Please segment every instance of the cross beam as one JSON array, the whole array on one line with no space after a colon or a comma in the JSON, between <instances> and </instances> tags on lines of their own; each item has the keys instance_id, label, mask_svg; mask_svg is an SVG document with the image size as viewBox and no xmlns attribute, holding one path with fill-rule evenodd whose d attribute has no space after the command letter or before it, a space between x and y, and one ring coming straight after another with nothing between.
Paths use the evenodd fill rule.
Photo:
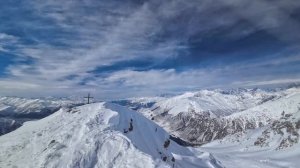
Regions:
<instances>
[{"instance_id":1,"label":"cross beam","mask_svg":"<svg viewBox=\"0 0 300 168\"><path fill-rule=\"evenodd\" d=\"M89 92L87 97L83 97L87 99L88 99L88 104L90 104L90 99L92 99L94 98L90 96L90 94Z\"/></svg>"}]
</instances>

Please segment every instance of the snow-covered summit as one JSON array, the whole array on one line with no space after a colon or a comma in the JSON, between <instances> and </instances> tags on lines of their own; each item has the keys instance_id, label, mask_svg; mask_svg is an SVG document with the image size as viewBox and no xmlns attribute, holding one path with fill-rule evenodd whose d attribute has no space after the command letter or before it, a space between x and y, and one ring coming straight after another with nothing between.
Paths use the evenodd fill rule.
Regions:
<instances>
[{"instance_id":1,"label":"snow-covered summit","mask_svg":"<svg viewBox=\"0 0 300 168\"><path fill-rule=\"evenodd\" d=\"M96 103L73 108L64 108L53 114L40 120L27 122L17 130L0 137L0 167L73 167L97 167L101 168L110 167L200 167L222 167L215 158L207 152L195 155L189 148L182 147L169 138L170 137L166 131L140 114L121 106L109 103Z\"/></svg>"}]
</instances>

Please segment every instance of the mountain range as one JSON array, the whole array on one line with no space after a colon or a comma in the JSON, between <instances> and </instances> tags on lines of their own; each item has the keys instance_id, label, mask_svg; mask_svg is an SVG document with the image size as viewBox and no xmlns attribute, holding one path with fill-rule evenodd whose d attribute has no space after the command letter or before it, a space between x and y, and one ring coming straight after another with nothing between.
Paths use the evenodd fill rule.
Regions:
<instances>
[{"instance_id":1,"label":"mountain range","mask_svg":"<svg viewBox=\"0 0 300 168\"><path fill-rule=\"evenodd\" d=\"M166 97L162 96L152 97L134 98L89 104L84 105L81 103L65 99L29 99L13 97L0 97L0 119L1 123L0 150L0 167L101 167L174 167L178 168L209 167L297 167L300 154L299 136L300 132L300 88L295 87L287 89L264 90L260 89L210 90L204 90Z\"/></svg>"}]
</instances>

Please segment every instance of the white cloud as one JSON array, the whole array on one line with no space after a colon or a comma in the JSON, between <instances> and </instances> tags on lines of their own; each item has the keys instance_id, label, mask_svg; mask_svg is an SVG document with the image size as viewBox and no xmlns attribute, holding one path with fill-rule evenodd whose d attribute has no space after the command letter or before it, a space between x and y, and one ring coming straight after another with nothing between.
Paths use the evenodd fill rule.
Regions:
<instances>
[{"instance_id":1,"label":"white cloud","mask_svg":"<svg viewBox=\"0 0 300 168\"><path fill-rule=\"evenodd\" d=\"M277 86L284 84L287 85L287 84L298 83L300 82L300 78L288 78L284 79L276 79L272 80L256 81L248 81L238 82L234 82L233 85L249 87L266 86L274 85Z\"/></svg>"},{"instance_id":2,"label":"white cloud","mask_svg":"<svg viewBox=\"0 0 300 168\"><path fill-rule=\"evenodd\" d=\"M8 46L14 45L19 42L18 41L19 39L15 36L3 33L0 32L0 51L8 52L6 51L9 51L5 48Z\"/></svg>"},{"instance_id":3,"label":"white cloud","mask_svg":"<svg viewBox=\"0 0 300 168\"><path fill-rule=\"evenodd\" d=\"M295 28L299 28L298 23L289 17L280 9L296 9L300 4L289 0L287 4L280 1L269 4L265 1L239 1L235 0L212 2L214 1L186 1L182 0L146 2L142 5L128 3L102 2L87 0L82 1L66 0L64 2L52 0L32 0L31 5L34 9L34 13L40 17L50 19L55 23L51 26L72 34L70 35L61 34L56 40L63 43L66 47L53 45L36 39L37 45L21 43L18 37L0 33L0 50L5 50L5 44L15 44L18 48L16 52L20 59L34 59L30 65L18 64L11 65L7 69L11 76L4 80L0 79L0 87L7 91L2 90L2 94L10 94L21 93L28 96L38 94L44 94L63 95L73 91L82 92L95 89L103 98L108 97L129 96L147 94L157 94L163 92L172 92L209 87L218 87L242 85L249 86L256 81L260 80L266 76L258 77L249 76L250 82L237 81L244 75L241 71L250 68L260 67L268 64L277 65L300 60L298 56L269 61L251 63L248 67L244 64L219 67L215 69L201 68L177 72L173 69L163 70L136 71L132 70L122 70L108 74L103 77L97 77L89 72L99 67L113 64L120 61L131 61L142 57L159 62L171 57L182 56L180 51L187 49L186 42L190 37L216 29L221 26L234 26L241 18L255 25L228 35L231 39L250 34L260 28L271 29L285 25ZM293 40L292 30L288 32L270 31L273 35L283 40ZM165 31L173 32L172 37L164 39ZM85 86L78 83L87 80ZM98 10L87 10L96 6ZM71 79L65 79L73 75L77 76ZM46 30L50 25L44 25ZM269 77L272 82L276 81Z\"/></svg>"},{"instance_id":4,"label":"white cloud","mask_svg":"<svg viewBox=\"0 0 300 168\"><path fill-rule=\"evenodd\" d=\"M55 20L57 24L68 31L73 31L77 32L78 40L70 41L67 36L62 42L66 42L71 47L67 48L62 48L48 44L28 45L20 49L20 53L23 53L23 57L26 56L34 59L34 63L26 71L26 66L13 65L9 69L12 75L22 78L28 78L35 77L39 78L60 79L67 76L81 73L85 73L103 65L109 65L119 61L137 59L135 58L146 57L158 59L163 59L167 57L176 55L176 51L182 47L176 40L157 43L152 43L149 39L154 34L160 31L159 24L153 12L151 12L146 4L136 9L133 9L129 14L126 8L121 8L122 11L116 13L116 9L102 13L96 13L96 15L81 15L80 8L82 3L70 1L66 1L63 6L56 1L48 1L44 3L33 3L37 9L37 13L43 16L51 18ZM119 16L118 13L128 13L124 16ZM69 19L75 22L69 23Z\"/></svg>"}]
</instances>

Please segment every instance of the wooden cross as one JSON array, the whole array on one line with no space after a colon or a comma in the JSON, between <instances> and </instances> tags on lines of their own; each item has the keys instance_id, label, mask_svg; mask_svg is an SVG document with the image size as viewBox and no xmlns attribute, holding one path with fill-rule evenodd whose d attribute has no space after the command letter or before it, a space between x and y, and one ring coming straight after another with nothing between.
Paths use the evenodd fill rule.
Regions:
<instances>
[{"instance_id":1,"label":"wooden cross","mask_svg":"<svg viewBox=\"0 0 300 168\"><path fill-rule=\"evenodd\" d=\"M90 94L89 92L87 97L83 97L88 99L88 104L90 104L90 99L92 99L94 98L90 96Z\"/></svg>"}]
</instances>

